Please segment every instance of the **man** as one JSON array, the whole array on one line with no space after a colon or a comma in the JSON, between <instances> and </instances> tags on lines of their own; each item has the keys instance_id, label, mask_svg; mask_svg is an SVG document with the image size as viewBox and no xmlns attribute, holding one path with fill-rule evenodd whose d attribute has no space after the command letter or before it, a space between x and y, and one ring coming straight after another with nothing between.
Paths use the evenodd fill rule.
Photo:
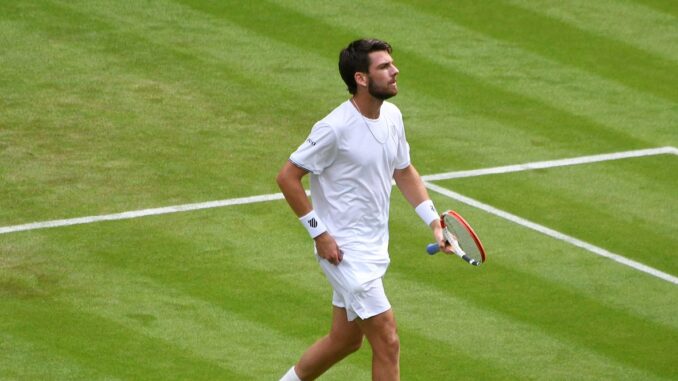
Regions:
<instances>
[{"instance_id":1,"label":"man","mask_svg":"<svg viewBox=\"0 0 678 381\"><path fill-rule=\"evenodd\" d=\"M392 47L384 41L360 39L351 43L340 52L339 71L352 96L314 126L308 138L291 156L278 175L277 181L287 201L315 242L315 252L320 265L333 288L333 318L329 334L311 346L281 380L307 381L316 379L333 365L361 347L365 336L373 351L372 380L399 380L399 343L393 311L384 291L382 280L390 261L388 251L388 220L392 179L425 223L431 227L434 237L444 252L451 252L443 237L438 215L418 173L411 163L401 113L394 104L384 101L398 93L396 78L399 72L391 58ZM310 181L312 204L307 198L301 180L307 173L311 173Z\"/></svg>"}]
</instances>

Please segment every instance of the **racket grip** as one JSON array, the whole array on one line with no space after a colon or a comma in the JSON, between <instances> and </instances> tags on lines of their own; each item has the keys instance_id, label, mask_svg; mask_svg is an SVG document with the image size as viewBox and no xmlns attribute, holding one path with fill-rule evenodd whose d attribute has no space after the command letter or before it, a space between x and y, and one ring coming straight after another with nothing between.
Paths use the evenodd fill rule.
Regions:
<instances>
[{"instance_id":1,"label":"racket grip","mask_svg":"<svg viewBox=\"0 0 678 381\"><path fill-rule=\"evenodd\" d=\"M438 244L436 243L430 243L432 244L428 244L426 250L429 255L433 255L437 253L440 249Z\"/></svg>"}]
</instances>

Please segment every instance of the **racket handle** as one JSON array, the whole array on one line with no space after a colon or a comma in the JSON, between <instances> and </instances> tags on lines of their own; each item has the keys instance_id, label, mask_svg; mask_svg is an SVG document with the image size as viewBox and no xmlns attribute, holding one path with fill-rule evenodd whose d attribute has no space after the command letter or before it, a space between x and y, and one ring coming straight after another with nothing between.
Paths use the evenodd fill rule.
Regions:
<instances>
[{"instance_id":1,"label":"racket handle","mask_svg":"<svg viewBox=\"0 0 678 381\"><path fill-rule=\"evenodd\" d=\"M474 266L479 266L480 264L481 263L471 258L466 255L462 255L461 258L468 262L470 264Z\"/></svg>"},{"instance_id":2,"label":"racket handle","mask_svg":"<svg viewBox=\"0 0 678 381\"><path fill-rule=\"evenodd\" d=\"M455 255L456 254L464 260L470 264L474 266L478 266L481 264L478 261L469 257L465 254L461 254L457 251L455 251ZM436 243L430 243L432 244L428 244L426 250L429 255L434 255L440 251L439 245Z\"/></svg>"},{"instance_id":3,"label":"racket handle","mask_svg":"<svg viewBox=\"0 0 678 381\"><path fill-rule=\"evenodd\" d=\"M438 244L436 243L432 243L428 245L427 246L426 250L429 255L433 255L437 253L440 249Z\"/></svg>"}]
</instances>

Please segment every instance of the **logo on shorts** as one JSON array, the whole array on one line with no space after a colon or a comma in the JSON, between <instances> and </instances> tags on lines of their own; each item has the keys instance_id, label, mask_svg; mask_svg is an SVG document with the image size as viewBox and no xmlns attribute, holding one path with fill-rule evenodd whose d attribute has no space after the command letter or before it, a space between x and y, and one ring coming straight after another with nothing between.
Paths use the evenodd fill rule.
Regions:
<instances>
[{"instance_id":1,"label":"logo on shorts","mask_svg":"<svg viewBox=\"0 0 678 381\"><path fill-rule=\"evenodd\" d=\"M314 141L313 140L309 138L308 137L307 142L313 146L314 146L318 143Z\"/></svg>"},{"instance_id":2,"label":"logo on shorts","mask_svg":"<svg viewBox=\"0 0 678 381\"><path fill-rule=\"evenodd\" d=\"M313 218L308 221L309 224L312 228L316 228L318 225L317 219Z\"/></svg>"}]
</instances>

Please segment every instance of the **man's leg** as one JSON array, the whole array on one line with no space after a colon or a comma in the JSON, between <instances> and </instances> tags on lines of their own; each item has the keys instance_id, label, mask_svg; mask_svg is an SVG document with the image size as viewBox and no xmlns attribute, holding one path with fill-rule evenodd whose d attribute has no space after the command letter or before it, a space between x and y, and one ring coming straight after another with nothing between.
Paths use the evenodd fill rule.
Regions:
<instances>
[{"instance_id":1,"label":"man's leg","mask_svg":"<svg viewBox=\"0 0 678 381\"><path fill-rule=\"evenodd\" d=\"M348 321L345 309L333 306L333 315L332 326L329 334L316 342L304 353L295 367L295 371L301 380L306 381L314 380L325 372L332 366L361 347L363 340L363 334L356 321Z\"/></svg>"},{"instance_id":2,"label":"man's leg","mask_svg":"<svg viewBox=\"0 0 678 381\"><path fill-rule=\"evenodd\" d=\"M371 345L373 354L372 365L372 381L396 381L400 380L399 371L399 363L400 345L396 327L396 323L393 311L390 309L385 312L364 320L355 319L359 326Z\"/></svg>"}]
</instances>

